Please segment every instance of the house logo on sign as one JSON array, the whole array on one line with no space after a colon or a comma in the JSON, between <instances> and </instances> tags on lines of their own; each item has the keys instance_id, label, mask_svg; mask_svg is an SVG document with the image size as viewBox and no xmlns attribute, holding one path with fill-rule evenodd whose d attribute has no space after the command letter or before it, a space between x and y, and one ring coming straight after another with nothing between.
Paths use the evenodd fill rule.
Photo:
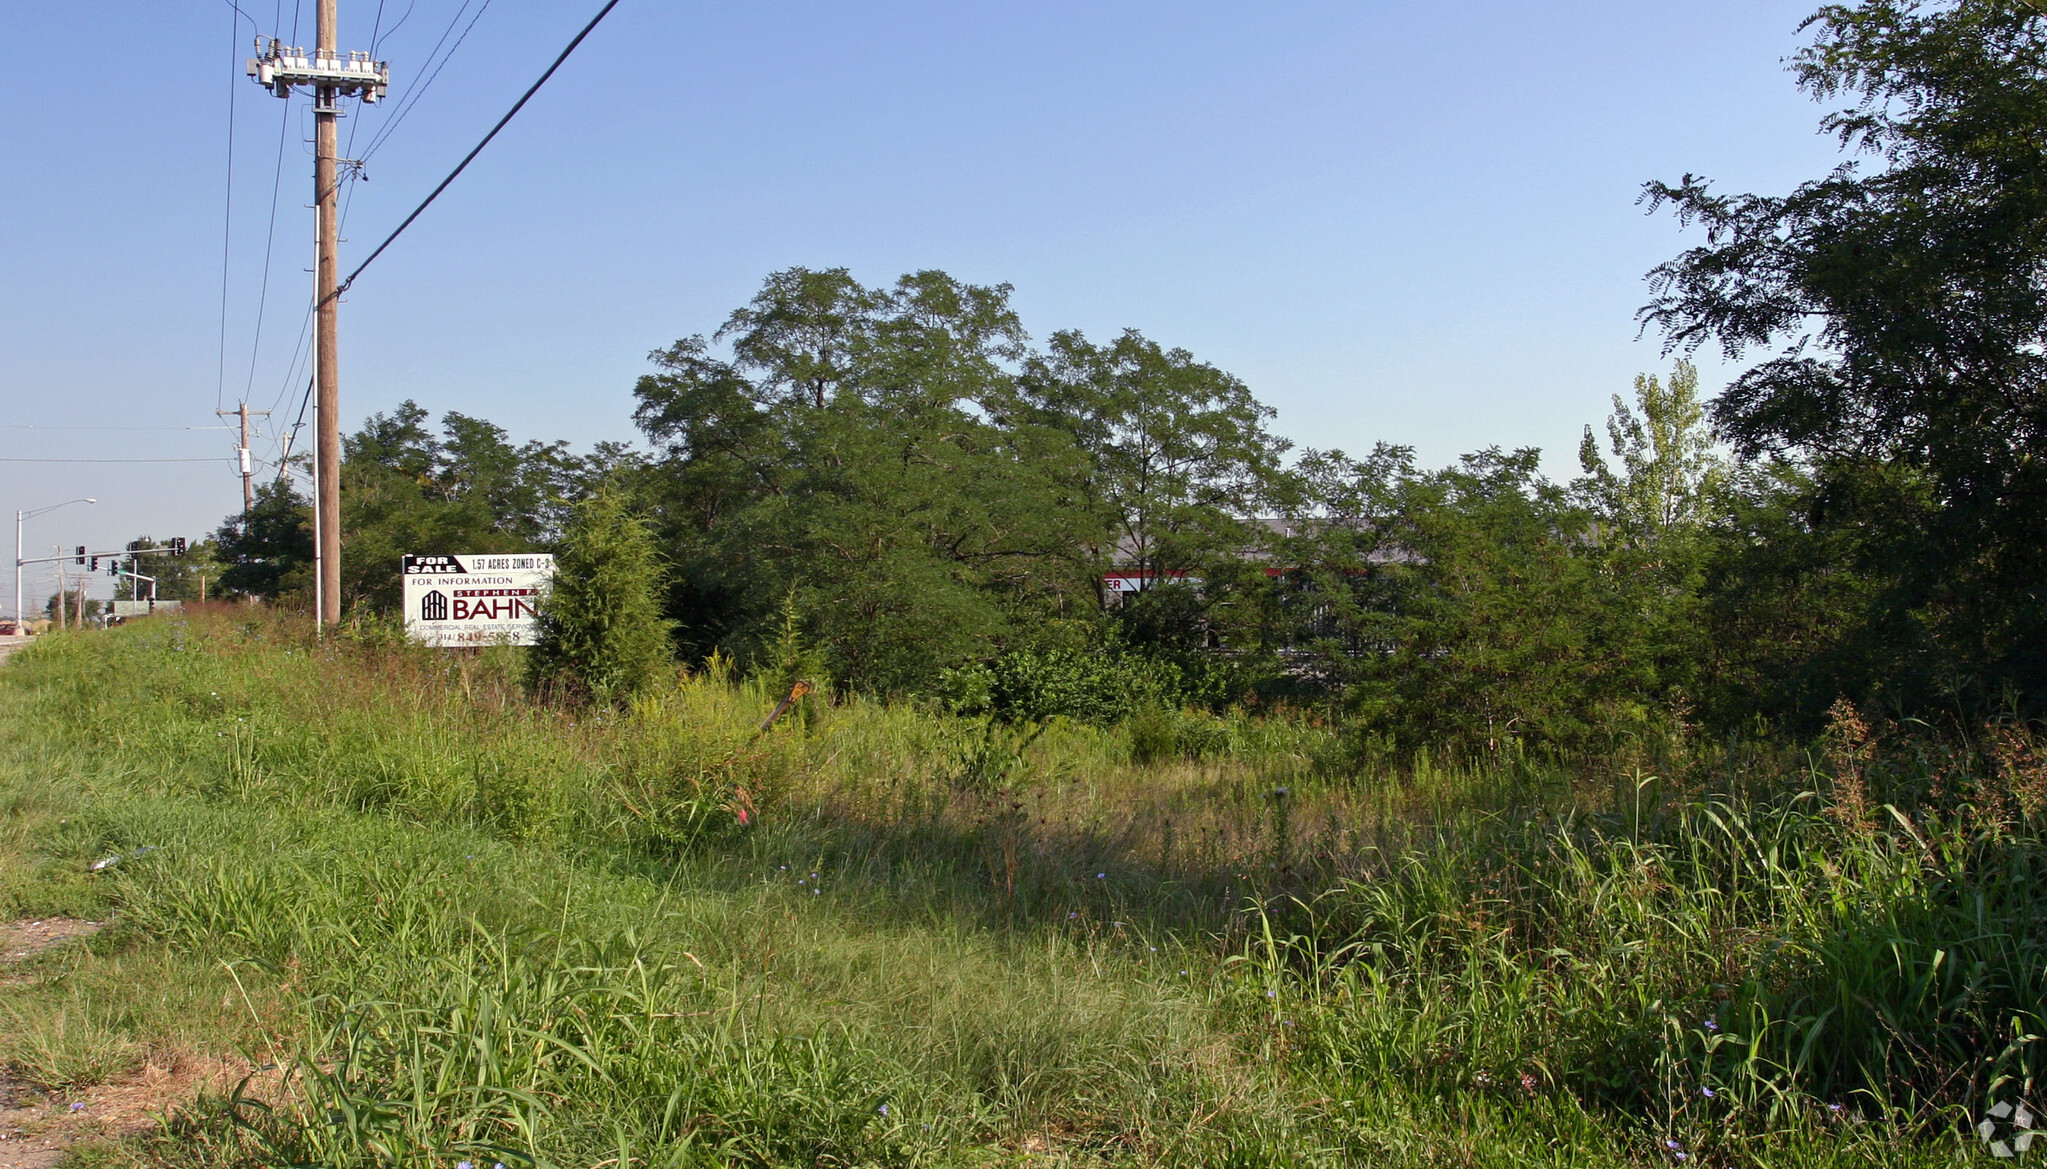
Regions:
<instances>
[{"instance_id":1,"label":"house logo on sign","mask_svg":"<svg viewBox=\"0 0 2047 1169\"><path fill-rule=\"evenodd\" d=\"M422 600L420 608L420 619L426 621L446 621L449 614L448 597L437 589L427 593Z\"/></svg>"}]
</instances>

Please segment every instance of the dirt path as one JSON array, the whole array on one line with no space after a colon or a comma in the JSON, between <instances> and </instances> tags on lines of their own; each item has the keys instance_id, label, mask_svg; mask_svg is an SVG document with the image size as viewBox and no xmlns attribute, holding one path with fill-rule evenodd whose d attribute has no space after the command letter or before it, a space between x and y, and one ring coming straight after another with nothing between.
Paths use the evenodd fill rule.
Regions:
<instances>
[{"instance_id":1,"label":"dirt path","mask_svg":"<svg viewBox=\"0 0 2047 1169\"><path fill-rule=\"evenodd\" d=\"M38 1090L0 1068L0 1169L51 1169L65 1159L82 1134L79 1125L63 1123L74 1111L49 1093ZM98 931L102 924L65 918L48 918L0 924L0 988L12 981L13 967L49 949Z\"/></svg>"},{"instance_id":2,"label":"dirt path","mask_svg":"<svg viewBox=\"0 0 2047 1169\"><path fill-rule=\"evenodd\" d=\"M75 938L88 936L103 928L102 923L60 917L20 921L9 924L0 923L0 966L20 963L46 950Z\"/></svg>"},{"instance_id":3,"label":"dirt path","mask_svg":"<svg viewBox=\"0 0 2047 1169\"><path fill-rule=\"evenodd\" d=\"M39 1121L47 1110L41 1097L27 1086L0 1073L0 1169L52 1169L68 1156L77 1139L76 1133L45 1133Z\"/></svg>"},{"instance_id":4,"label":"dirt path","mask_svg":"<svg viewBox=\"0 0 2047 1169\"><path fill-rule=\"evenodd\" d=\"M192 1102L202 1091L224 1093L257 1071L244 1061L157 1050L137 1070L102 1084L58 1090L45 1089L0 1068L0 1169L55 1169L79 1147L150 1130L165 1115ZM105 923L61 917L0 923L0 994L38 975L29 960L100 931ZM276 1077L259 1075L255 1090L260 1093Z\"/></svg>"}]
</instances>

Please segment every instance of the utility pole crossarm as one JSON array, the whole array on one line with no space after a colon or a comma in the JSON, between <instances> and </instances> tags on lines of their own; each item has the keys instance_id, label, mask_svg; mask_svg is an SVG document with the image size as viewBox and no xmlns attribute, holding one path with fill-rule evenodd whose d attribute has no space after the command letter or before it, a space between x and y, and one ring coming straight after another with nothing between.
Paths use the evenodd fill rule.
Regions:
<instances>
[{"instance_id":1,"label":"utility pole crossarm","mask_svg":"<svg viewBox=\"0 0 2047 1169\"><path fill-rule=\"evenodd\" d=\"M336 96L359 96L367 103L374 104L384 97L388 89L389 71L387 62L373 60L369 53L353 51L339 55L324 42L311 54L301 47L283 45L278 39L258 36L256 43L257 56L246 61L246 73L259 84L272 90L280 98L288 97L293 86L303 85L332 90Z\"/></svg>"}]
</instances>

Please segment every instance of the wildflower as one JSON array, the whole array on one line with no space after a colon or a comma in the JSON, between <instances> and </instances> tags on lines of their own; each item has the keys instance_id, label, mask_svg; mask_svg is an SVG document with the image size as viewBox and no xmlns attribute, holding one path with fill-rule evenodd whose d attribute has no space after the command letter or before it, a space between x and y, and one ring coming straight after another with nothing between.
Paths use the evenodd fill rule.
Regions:
<instances>
[{"instance_id":1,"label":"wildflower","mask_svg":"<svg viewBox=\"0 0 2047 1169\"><path fill-rule=\"evenodd\" d=\"M1097 879L1105 879L1106 875L1105 873L1097 873Z\"/></svg>"},{"instance_id":2,"label":"wildflower","mask_svg":"<svg viewBox=\"0 0 2047 1169\"><path fill-rule=\"evenodd\" d=\"M1720 1028L1715 1020L1709 1018L1703 1021L1704 1029L1709 1032L1717 1032Z\"/></svg>"},{"instance_id":3,"label":"wildflower","mask_svg":"<svg viewBox=\"0 0 2047 1169\"><path fill-rule=\"evenodd\" d=\"M746 826L749 822L749 817L746 809L742 807L736 810L736 815L738 823L742 826Z\"/></svg>"},{"instance_id":4,"label":"wildflower","mask_svg":"<svg viewBox=\"0 0 2047 1169\"><path fill-rule=\"evenodd\" d=\"M886 1118L890 1113L889 1107L885 1102L878 1107L878 1113Z\"/></svg>"},{"instance_id":5,"label":"wildflower","mask_svg":"<svg viewBox=\"0 0 2047 1169\"><path fill-rule=\"evenodd\" d=\"M1700 1092L1703 1097L1710 1099L1715 1098L1716 1094L1712 1088L1708 1087L1701 1087Z\"/></svg>"},{"instance_id":6,"label":"wildflower","mask_svg":"<svg viewBox=\"0 0 2047 1169\"><path fill-rule=\"evenodd\" d=\"M1842 1105L1835 1103L1829 1103L1827 1106L1828 1112L1837 1114L1842 1111Z\"/></svg>"},{"instance_id":7,"label":"wildflower","mask_svg":"<svg viewBox=\"0 0 2047 1169\"><path fill-rule=\"evenodd\" d=\"M1673 1139L1668 1139L1664 1142L1666 1148L1672 1151L1680 1151L1681 1145Z\"/></svg>"},{"instance_id":8,"label":"wildflower","mask_svg":"<svg viewBox=\"0 0 2047 1169\"><path fill-rule=\"evenodd\" d=\"M1275 991L1269 990L1266 993L1269 999L1276 997Z\"/></svg>"},{"instance_id":9,"label":"wildflower","mask_svg":"<svg viewBox=\"0 0 2047 1169\"><path fill-rule=\"evenodd\" d=\"M456 1169L474 1169L473 1163L466 1161L457 1162Z\"/></svg>"},{"instance_id":10,"label":"wildflower","mask_svg":"<svg viewBox=\"0 0 2047 1169\"><path fill-rule=\"evenodd\" d=\"M73 1102L69 1107L69 1111L79 1111L86 1108L86 1104L82 1102Z\"/></svg>"}]
</instances>

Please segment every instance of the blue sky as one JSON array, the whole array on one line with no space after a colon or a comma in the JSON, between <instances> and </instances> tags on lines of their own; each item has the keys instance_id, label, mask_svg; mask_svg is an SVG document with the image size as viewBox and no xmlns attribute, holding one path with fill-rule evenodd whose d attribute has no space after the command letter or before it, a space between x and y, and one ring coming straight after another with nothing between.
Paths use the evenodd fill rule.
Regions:
<instances>
[{"instance_id":1,"label":"blue sky","mask_svg":"<svg viewBox=\"0 0 2047 1169\"><path fill-rule=\"evenodd\" d=\"M1380 440L1413 444L1429 464L1490 444L1543 446L1554 474L1570 473L1578 434L1638 372L1668 367L1656 337L1636 339L1644 271L1689 242L1672 221L1637 206L1642 181L1703 172L1727 190L1783 190L1839 159L1782 65L1814 0L1503 3L676 3L626 0L488 151L357 284L342 315L344 426L406 398L495 420L517 438L630 439L630 390L651 348L715 327L775 268L847 266L870 284L934 266L974 282L1009 282L1030 331L1138 329L1240 375L1278 412L1277 429L1300 444L1360 450ZM20 428L213 426L215 404L295 412L304 381L285 378L310 291L309 117L241 77L253 32L223 0L67 2L1 8L0 195L0 458L221 458L216 464L0 463L0 511L92 494L102 501L30 522L29 547L208 532L240 501L224 431ZM344 257L363 256L491 125L598 5L520 0L469 0L465 39L353 185ZM463 0L383 0L381 45L402 99ZM342 47L367 48L379 0L342 0ZM234 150L224 373L221 300L230 95ZM265 33L291 30L291 0L239 0ZM398 102L344 121L362 155ZM266 245L271 256L260 346L254 344ZM298 41L311 44L311 0L304 0ZM1729 372L1708 354L1709 388Z\"/></svg>"}]
</instances>

